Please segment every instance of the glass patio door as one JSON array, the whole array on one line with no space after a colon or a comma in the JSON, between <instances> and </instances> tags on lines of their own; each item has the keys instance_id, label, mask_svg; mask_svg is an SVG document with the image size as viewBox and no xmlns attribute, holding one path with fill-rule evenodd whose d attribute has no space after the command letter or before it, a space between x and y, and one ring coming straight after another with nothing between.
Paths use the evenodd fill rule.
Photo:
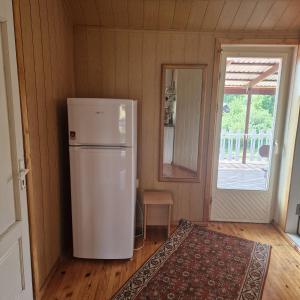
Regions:
<instances>
[{"instance_id":1,"label":"glass patio door","mask_svg":"<svg viewBox=\"0 0 300 300\"><path fill-rule=\"evenodd\" d=\"M219 103L218 130L216 145L214 176L214 183L212 196L211 219L215 221L227 221L246 222L269 223L272 218L272 201L274 193L274 185L277 181L281 135L287 100L287 93L288 63L291 58L289 49L268 48L264 47L252 49L243 47L237 50L232 47L224 47L221 57L221 77L219 91Z\"/></svg>"}]
</instances>

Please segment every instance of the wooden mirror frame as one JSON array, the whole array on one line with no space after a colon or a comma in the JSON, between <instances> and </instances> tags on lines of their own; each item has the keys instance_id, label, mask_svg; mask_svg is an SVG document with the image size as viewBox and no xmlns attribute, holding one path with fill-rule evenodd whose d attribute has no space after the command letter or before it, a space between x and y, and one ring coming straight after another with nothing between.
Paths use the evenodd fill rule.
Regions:
<instances>
[{"instance_id":1,"label":"wooden mirror frame","mask_svg":"<svg viewBox=\"0 0 300 300\"><path fill-rule=\"evenodd\" d=\"M200 175L201 171L203 147L204 127L205 97L206 99L207 73L207 64L161 64L161 88L160 111L160 119L159 134L160 138L159 151L159 181L164 182L200 182ZM163 162L164 140L164 115L165 111L164 107L165 103L165 78L167 69L201 69L203 73L202 74L202 86L200 104L199 110L200 114L199 129L198 148L197 165L197 171L195 177L169 177L163 176Z\"/></svg>"}]
</instances>

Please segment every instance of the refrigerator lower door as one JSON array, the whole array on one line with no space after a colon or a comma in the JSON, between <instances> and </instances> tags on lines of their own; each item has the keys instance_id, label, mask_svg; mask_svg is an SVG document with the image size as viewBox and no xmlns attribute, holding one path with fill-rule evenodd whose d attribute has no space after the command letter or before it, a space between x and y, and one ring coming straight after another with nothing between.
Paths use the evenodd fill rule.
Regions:
<instances>
[{"instance_id":1,"label":"refrigerator lower door","mask_svg":"<svg viewBox=\"0 0 300 300\"><path fill-rule=\"evenodd\" d=\"M124 259L133 257L134 235L134 224L136 193L135 180L136 176L135 172L136 168L133 150L130 148L99 148L77 147L70 147L71 190L72 198L73 251L75 257L83 258L106 259Z\"/></svg>"}]
</instances>

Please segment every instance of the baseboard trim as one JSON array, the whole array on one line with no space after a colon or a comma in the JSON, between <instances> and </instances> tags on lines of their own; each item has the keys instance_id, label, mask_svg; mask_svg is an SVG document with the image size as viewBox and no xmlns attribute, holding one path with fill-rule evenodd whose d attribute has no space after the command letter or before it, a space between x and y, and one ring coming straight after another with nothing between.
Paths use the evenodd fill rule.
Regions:
<instances>
[{"instance_id":1,"label":"baseboard trim","mask_svg":"<svg viewBox=\"0 0 300 300\"><path fill-rule=\"evenodd\" d=\"M274 227L284 238L300 255L300 249L299 245L298 245L290 238L288 234L283 231L278 224L273 221L272 223L271 223Z\"/></svg>"},{"instance_id":2,"label":"baseboard trim","mask_svg":"<svg viewBox=\"0 0 300 300\"><path fill-rule=\"evenodd\" d=\"M197 225L199 225L203 227L208 227L209 222L199 221L193 221L191 222Z\"/></svg>"}]
</instances>

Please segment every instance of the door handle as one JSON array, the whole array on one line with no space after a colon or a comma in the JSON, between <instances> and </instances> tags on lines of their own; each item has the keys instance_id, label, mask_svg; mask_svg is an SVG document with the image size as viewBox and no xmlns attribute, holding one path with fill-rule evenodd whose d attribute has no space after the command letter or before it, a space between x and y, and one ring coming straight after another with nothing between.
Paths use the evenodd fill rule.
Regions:
<instances>
[{"instance_id":1,"label":"door handle","mask_svg":"<svg viewBox=\"0 0 300 300\"><path fill-rule=\"evenodd\" d=\"M28 173L29 173L30 169L24 168L25 169L20 169L19 172L18 177L20 184L21 191L22 190L26 189L26 178L25 178Z\"/></svg>"},{"instance_id":2,"label":"door handle","mask_svg":"<svg viewBox=\"0 0 300 300\"><path fill-rule=\"evenodd\" d=\"M278 154L279 152L279 143L276 141L274 141L273 146L274 151L273 149L274 153L274 154Z\"/></svg>"},{"instance_id":3,"label":"door handle","mask_svg":"<svg viewBox=\"0 0 300 300\"><path fill-rule=\"evenodd\" d=\"M27 174L29 173L30 169L20 169L19 172L18 177L20 180L24 179Z\"/></svg>"},{"instance_id":4,"label":"door handle","mask_svg":"<svg viewBox=\"0 0 300 300\"><path fill-rule=\"evenodd\" d=\"M19 159L19 168L18 177L20 184L21 191L22 190L26 189L26 176L29 172L31 170L25 167L25 163L23 159Z\"/></svg>"}]
</instances>

